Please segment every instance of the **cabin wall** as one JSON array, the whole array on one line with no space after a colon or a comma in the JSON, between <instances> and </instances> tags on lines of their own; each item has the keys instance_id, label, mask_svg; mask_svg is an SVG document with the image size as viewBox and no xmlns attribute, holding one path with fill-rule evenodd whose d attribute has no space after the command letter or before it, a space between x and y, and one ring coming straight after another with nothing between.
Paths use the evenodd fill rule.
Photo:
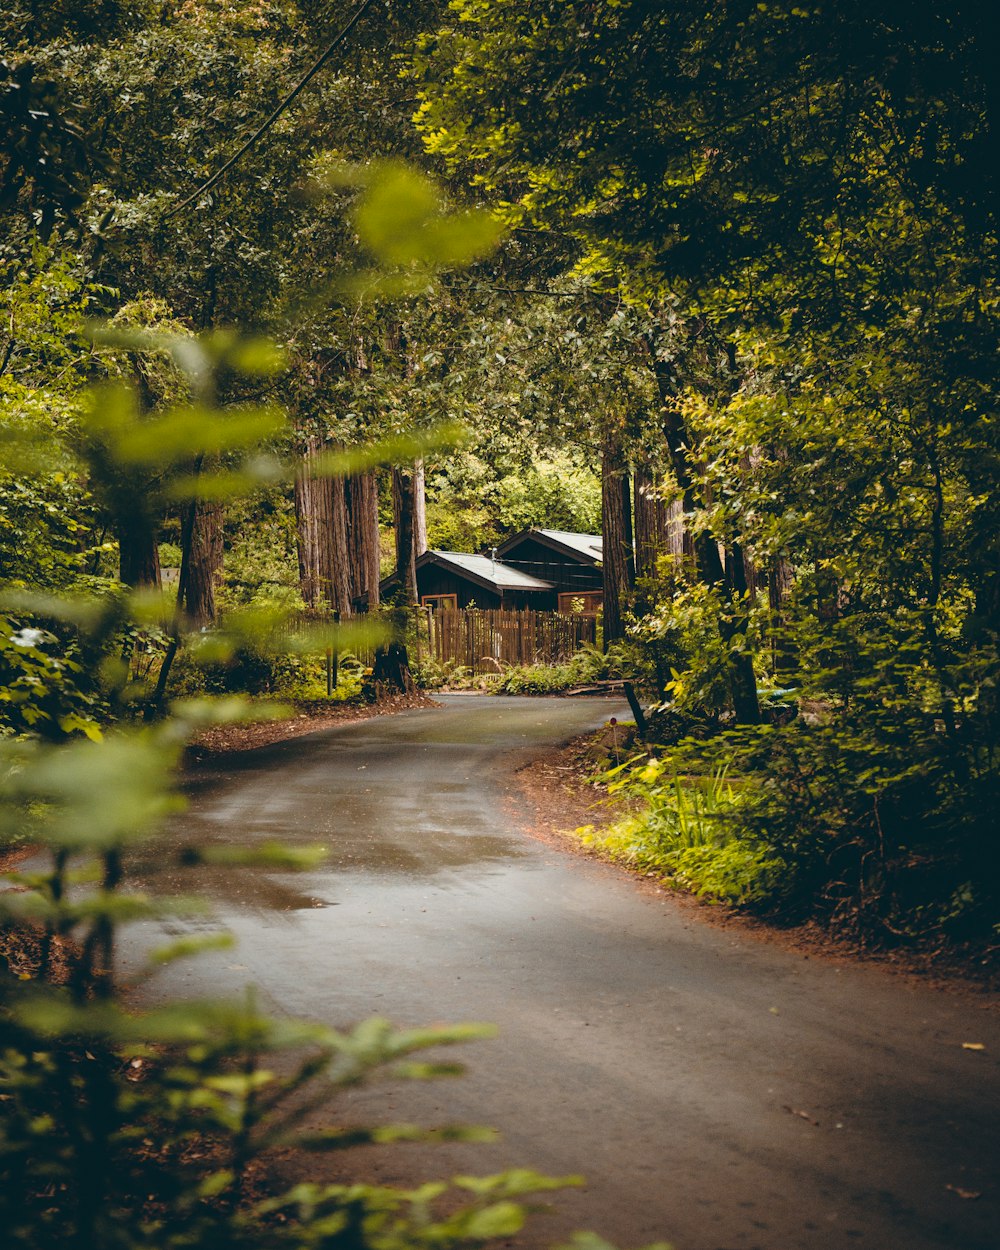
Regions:
<instances>
[{"instance_id":1,"label":"cabin wall","mask_svg":"<svg viewBox=\"0 0 1000 1250\"><path fill-rule=\"evenodd\" d=\"M556 611L558 597L556 591L544 592L528 590L504 589L501 594L463 578L457 573L429 562L417 570L418 594L422 603L424 596L456 595L459 609L471 606L484 609L502 608L519 610L529 608L539 611Z\"/></svg>"},{"instance_id":2,"label":"cabin wall","mask_svg":"<svg viewBox=\"0 0 1000 1250\"><path fill-rule=\"evenodd\" d=\"M527 538L501 557L505 563L523 572L554 584L557 591L570 592L601 591L603 587L603 575L600 567L579 562L567 555L555 551L532 538ZM552 607L556 606L553 600Z\"/></svg>"},{"instance_id":3,"label":"cabin wall","mask_svg":"<svg viewBox=\"0 0 1000 1250\"><path fill-rule=\"evenodd\" d=\"M475 584L442 567L430 563L417 570L418 594L421 600L427 595L456 595L458 608L466 608L472 604L481 608L498 608L502 606L513 606L502 600L495 592Z\"/></svg>"}]
</instances>

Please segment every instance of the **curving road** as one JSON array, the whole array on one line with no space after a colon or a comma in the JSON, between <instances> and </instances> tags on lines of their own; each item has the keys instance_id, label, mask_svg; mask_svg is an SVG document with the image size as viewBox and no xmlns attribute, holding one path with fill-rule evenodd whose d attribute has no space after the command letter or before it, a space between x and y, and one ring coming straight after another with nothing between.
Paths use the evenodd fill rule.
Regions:
<instances>
[{"instance_id":1,"label":"curving road","mask_svg":"<svg viewBox=\"0 0 1000 1250\"><path fill-rule=\"evenodd\" d=\"M613 868L540 844L519 830L510 774L533 751L565 740L624 710L598 699L541 700L452 696L443 707L339 727L251 753L225 772L199 774L190 810L173 835L184 840L325 842L332 851L324 870L300 876L244 870L200 879L220 921L236 932L239 948L171 969L158 984L161 995L236 991L251 981L272 1010L344 1024L377 1012L401 1024L490 1019L500 1025L500 1038L467 1048L468 1074L460 1080L352 1093L346 1118L484 1122L502 1130L497 1145L400 1146L366 1153L366 1176L389 1184L522 1164L555 1174L583 1172L589 1187L560 1196L555 1213L536 1218L517 1244L548 1245L574 1228L590 1227L624 1247L666 1238L680 1250L997 1250L1000 1019L982 998L930 989L881 972L798 955L691 919L690 912ZM133 965L147 946L192 924L137 929L123 955Z\"/></svg>"}]
</instances>

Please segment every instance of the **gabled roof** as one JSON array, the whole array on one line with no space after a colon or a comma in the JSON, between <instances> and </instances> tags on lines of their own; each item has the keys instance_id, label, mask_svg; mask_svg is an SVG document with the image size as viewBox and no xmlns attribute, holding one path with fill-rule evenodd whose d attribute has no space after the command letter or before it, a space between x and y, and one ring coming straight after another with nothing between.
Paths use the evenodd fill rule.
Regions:
<instances>
[{"instance_id":1,"label":"gabled roof","mask_svg":"<svg viewBox=\"0 0 1000 1250\"><path fill-rule=\"evenodd\" d=\"M582 563L593 565L601 563L603 556L603 541L601 535L595 535L541 528L529 528L509 538L496 549L500 556L512 554L520 544L529 539L533 539L559 553L570 556Z\"/></svg>"},{"instance_id":2,"label":"gabled roof","mask_svg":"<svg viewBox=\"0 0 1000 1250\"><path fill-rule=\"evenodd\" d=\"M427 550L416 561L417 570L429 564L439 565L479 586L501 593L505 590L533 591L540 592L553 590L552 583L539 579L485 555L434 550ZM394 573L381 584L385 587L397 580Z\"/></svg>"},{"instance_id":3,"label":"gabled roof","mask_svg":"<svg viewBox=\"0 0 1000 1250\"><path fill-rule=\"evenodd\" d=\"M417 567L430 562L452 567L457 571L493 589L532 590L542 591L553 589L552 584L532 576L505 564L499 559L493 561L492 556L431 550L423 554L417 561Z\"/></svg>"}]
</instances>

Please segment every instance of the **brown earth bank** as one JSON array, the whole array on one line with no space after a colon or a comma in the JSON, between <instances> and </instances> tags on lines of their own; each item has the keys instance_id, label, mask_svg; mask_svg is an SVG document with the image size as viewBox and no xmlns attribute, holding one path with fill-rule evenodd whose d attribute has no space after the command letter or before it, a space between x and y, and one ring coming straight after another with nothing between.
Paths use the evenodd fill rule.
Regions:
<instances>
[{"instance_id":1,"label":"brown earth bank","mask_svg":"<svg viewBox=\"0 0 1000 1250\"><path fill-rule=\"evenodd\" d=\"M218 726L200 733L187 748L185 763L189 766L216 760L222 756L250 750L346 723L394 714L412 709L439 706L432 698L418 691L384 697L373 703L333 703L327 700L306 700L282 703L283 708L292 707L292 714L272 719Z\"/></svg>"},{"instance_id":2,"label":"brown earth bank","mask_svg":"<svg viewBox=\"0 0 1000 1250\"><path fill-rule=\"evenodd\" d=\"M834 931L814 920L788 925L751 914L736 907L703 900L669 884L658 873L635 870L611 861L645 888L666 895L700 921L780 946L809 958L877 965L900 975L918 978L922 983L992 994L1000 989L1000 950L956 946L937 935L911 947L875 947ZM525 764L515 773L512 803L529 835L575 854L607 860L598 849L584 845L573 833L585 825L602 829L623 818L630 810L628 803L608 795L607 788L593 780L596 773L630 757L636 751L625 727L606 727L596 734L588 734Z\"/></svg>"}]
</instances>

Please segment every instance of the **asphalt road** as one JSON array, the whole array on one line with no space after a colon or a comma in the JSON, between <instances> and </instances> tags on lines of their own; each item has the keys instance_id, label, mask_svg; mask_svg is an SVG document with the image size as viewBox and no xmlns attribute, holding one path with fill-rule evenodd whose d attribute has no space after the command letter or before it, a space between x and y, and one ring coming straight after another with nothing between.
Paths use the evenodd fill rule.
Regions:
<instances>
[{"instance_id":1,"label":"asphalt road","mask_svg":"<svg viewBox=\"0 0 1000 1250\"><path fill-rule=\"evenodd\" d=\"M589 1185L559 1197L555 1213L536 1217L517 1244L547 1246L575 1228L591 1228L624 1248L666 1239L680 1250L833 1250L993 1250L1000 1245L997 1168L1000 1018L981 998L920 986L878 970L803 956L704 922L616 869L534 841L519 829L510 772L531 751L565 740L624 710L602 699L540 700L454 696L443 707L353 724L250 753L225 773L199 774L190 809L171 836L244 844L277 837L290 844L324 842L332 852L323 870L298 876L241 869L201 880L214 905L214 918L140 927L124 946L126 967L166 936L223 923L237 935L239 947L169 969L157 983L156 995L234 992L253 982L270 1010L343 1024L377 1013L403 1025L470 1020L495 1021L500 1038L466 1047L467 1075L459 1080L352 1092L339 1119L488 1123L503 1134L498 1144L379 1148L360 1159L367 1178L389 1183L526 1165L553 1174L584 1173ZM188 889L191 883L168 877L167 888Z\"/></svg>"}]
</instances>

